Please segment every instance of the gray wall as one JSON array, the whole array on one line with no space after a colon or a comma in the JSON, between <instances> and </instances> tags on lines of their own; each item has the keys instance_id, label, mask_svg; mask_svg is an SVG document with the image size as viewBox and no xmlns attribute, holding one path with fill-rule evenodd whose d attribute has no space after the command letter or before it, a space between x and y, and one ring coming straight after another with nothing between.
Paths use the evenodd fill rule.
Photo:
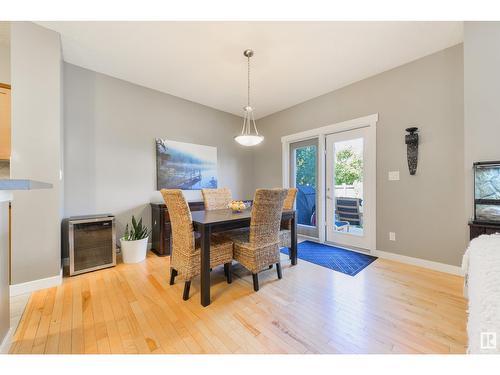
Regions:
<instances>
[{"instance_id":1,"label":"gray wall","mask_svg":"<svg viewBox=\"0 0 500 375\"><path fill-rule=\"evenodd\" d=\"M10 84L11 80L10 73L10 47L7 45L0 45L0 83L3 83Z\"/></svg>"},{"instance_id":2,"label":"gray wall","mask_svg":"<svg viewBox=\"0 0 500 375\"><path fill-rule=\"evenodd\" d=\"M14 284L60 275L60 222L63 204L61 175L62 165L62 107L61 103L62 97L62 58L59 34L29 22L11 22L11 63L12 97L12 141L11 178L28 178L53 183L53 189L15 192L12 207L12 283Z\"/></svg>"},{"instance_id":3,"label":"gray wall","mask_svg":"<svg viewBox=\"0 0 500 375\"><path fill-rule=\"evenodd\" d=\"M465 22L464 29L464 115L465 153L465 189L466 219L473 217L473 179L472 164L476 161L485 161L500 160L500 47L500 22Z\"/></svg>"},{"instance_id":4,"label":"gray wall","mask_svg":"<svg viewBox=\"0 0 500 375\"><path fill-rule=\"evenodd\" d=\"M281 186L281 136L335 123L379 112L379 121L377 127L377 249L413 257L459 266L466 244L466 227L464 218L463 121L463 49L461 44L303 103L258 121L261 132L267 137L262 145L255 149L255 187ZM405 127L419 126L421 139L418 170L415 176L409 176L406 159ZM400 170L400 181L388 181L387 173L394 170ZM389 241L389 231L395 231L397 242Z\"/></svg>"},{"instance_id":5,"label":"gray wall","mask_svg":"<svg viewBox=\"0 0 500 375\"><path fill-rule=\"evenodd\" d=\"M8 217L9 203L6 199L9 197L4 197L4 192L0 191L0 347L10 327L10 310L9 287L9 241L8 228L9 222Z\"/></svg>"},{"instance_id":6,"label":"gray wall","mask_svg":"<svg viewBox=\"0 0 500 375\"><path fill-rule=\"evenodd\" d=\"M179 141L214 146L218 147L218 164L219 186L229 186L235 198L249 198L253 196L252 167L252 150L237 145L232 138L240 131L241 118L188 101L68 64L64 64L65 118L65 216L110 212L117 215L119 235L132 214L143 217L150 226L150 201L162 201L161 195L156 191L155 150L154 138L159 137ZM190 192L188 199L202 199L198 192Z\"/></svg>"}]
</instances>

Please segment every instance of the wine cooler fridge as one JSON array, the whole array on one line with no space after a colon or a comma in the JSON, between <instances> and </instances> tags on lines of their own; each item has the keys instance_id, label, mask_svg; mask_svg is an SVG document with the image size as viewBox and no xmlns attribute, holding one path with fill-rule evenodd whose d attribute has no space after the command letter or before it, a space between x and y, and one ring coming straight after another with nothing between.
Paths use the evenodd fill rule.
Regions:
<instances>
[{"instance_id":1,"label":"wine cooler fridge","mask_svg":"<svg viewBox=\"0 0 500 375\"><path fill-rule=\"evenodd\" d=\"M111 267L116 265L116 241L115 218L111 215L95 215L91 216L85 216L71 217L63 220L62 229L63 236L62 243L62 254L63 258L69 258L69 275L71 276L104 268Z\"/></svg>"}]
</instances>

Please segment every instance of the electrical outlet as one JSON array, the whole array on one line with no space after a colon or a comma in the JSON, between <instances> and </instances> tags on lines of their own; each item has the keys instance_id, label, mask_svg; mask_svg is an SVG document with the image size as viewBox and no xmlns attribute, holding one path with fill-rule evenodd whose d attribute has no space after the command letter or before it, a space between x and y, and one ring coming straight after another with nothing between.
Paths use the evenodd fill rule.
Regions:
<instances>
[{"instance_id":1,"label":"electrical outlet","mask_svg":"<svg viewBox=\"0 0 500 375\"><path fill-rule=\"evenodd\" d=\"M396 241L396 236L395 232L389 232L389 240L392 241Z\"/></svg>"},{"instance_id":2,"label":"electrical outlet","mask_svg":"<svg viewBox=\"0 0 500 375\"><path fill-rule=\"evenodd\" d=\"M400 180L399 171L391 171L389 172L388 173L388 177L389 181L396 181Z\"/></svg>"}]
</instances>

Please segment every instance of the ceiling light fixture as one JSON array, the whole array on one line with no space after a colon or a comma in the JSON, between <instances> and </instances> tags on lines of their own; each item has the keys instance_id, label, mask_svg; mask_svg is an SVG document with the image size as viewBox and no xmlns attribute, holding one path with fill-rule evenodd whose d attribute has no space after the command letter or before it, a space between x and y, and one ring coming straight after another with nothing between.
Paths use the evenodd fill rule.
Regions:
<instances>
[{"instance_id":1,"label":"ceiling light fixture","mask_svg":"<svg viewBox=\"0 0 500 375\"><path fill-rule=\"evenodd\" d=\"M250 59L254 53L252 49L248 49L243 52L245 57L247 57L248 74L247 99L247 104L244 108L243 125L241 134L234 138L238 143L244 146L254 146L259 144L263 141L264 137L258 133L254 117L254 110L250 104ZM254 133L252 133L252 128L253 126Z\"/></svg>"}]
</instances>

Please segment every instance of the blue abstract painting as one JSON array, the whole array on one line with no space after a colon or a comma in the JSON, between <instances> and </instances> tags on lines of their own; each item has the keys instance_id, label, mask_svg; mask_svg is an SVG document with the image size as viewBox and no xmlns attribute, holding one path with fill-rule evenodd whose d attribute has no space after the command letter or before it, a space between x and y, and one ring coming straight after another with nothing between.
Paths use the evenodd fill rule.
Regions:
<instances>
[{"instance_id":1,"label":"blue abstract painting","mask_svg":"<svg viewBox=\"0 0 500 375\"><path fill-rule=\"evenodd\" d=\"M157 138L156 143L157 175L157 189L171 189L194 190L205 188L217 188L217 148L215 147L174 141Z\"/></svg>"}]
</instances>

